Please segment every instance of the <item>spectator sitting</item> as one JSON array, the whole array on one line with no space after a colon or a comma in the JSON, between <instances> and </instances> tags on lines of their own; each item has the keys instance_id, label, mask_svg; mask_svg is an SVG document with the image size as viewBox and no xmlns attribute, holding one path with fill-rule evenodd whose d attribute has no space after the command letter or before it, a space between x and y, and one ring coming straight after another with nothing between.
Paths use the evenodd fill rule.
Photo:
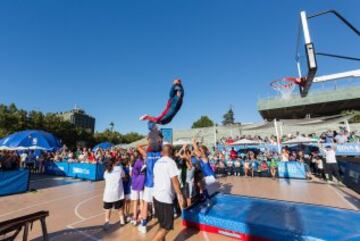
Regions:
<instances>
[{"instance_id":1,"label":"spectator sitting","mask_svg":"<svg viewBox=\"0 0 360 241\"><path fill-rule=\"evenodd\" d=\"M238 155L234 148L235 147L232 147L230 153L230 159L233 160L237 159Z\"/></svg>"}]
</instances>

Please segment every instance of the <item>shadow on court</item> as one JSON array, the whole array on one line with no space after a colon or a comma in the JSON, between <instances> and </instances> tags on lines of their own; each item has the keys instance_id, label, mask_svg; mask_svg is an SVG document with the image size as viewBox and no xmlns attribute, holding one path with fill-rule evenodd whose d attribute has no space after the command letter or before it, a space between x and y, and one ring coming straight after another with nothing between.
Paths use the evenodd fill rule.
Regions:
<instances>
[{"instance_id":1,"label":"shadow on court","mask_svg":"<svg viewBox=\"0 0 360 241\"><path fill-rule=\"evenodd\" d=\"M79 179L74 179L69 177L53 176L37 174L31 174L30 181L30 185L29 187L31 191L34 191L44 189L61 186L73 184L78 183L83 181Z\"/></svg>"},{"instance_id":2,"label":"shadow on court","mask_svg":"<svg viewBox=\"0 0 360 241\"><path fill-rule=\"evenodd\" d=\"M187 240L194 236L195 235L199 234L200 231L198 229L192 228L184 228L174 239L174 241L182 241Z\"/></svg>"},{"instance_id":3,"label":"shadow on court","mask_svg":"<svg viewBox=\"0 0 360 241\"><path fill-rule=\"evenodd\" d=\"M221 184L221 185L218 190L219 192L227 194L231 194L232 189L233 185L234 184L228 183L224 183L226 184Z\"/></svg>"},{"instance_id":4,"label":"shadow on court","mask_svg":"<svg viewBox=\"0 0 360 241\"><path fill-rule=\"evenodd\" d=\"M52 233L49 234L49 240L54 241L70 241L91 240L95 241L98 240L102 240L105 236L110 238L112 234L117 231L122 227L119 223L114 223L116 224L111 225L107 231L104 231L102 225L92 226L80 228L73 229L69 228L64 230ZM35 239L32 240L35 241L43 241L43 237L39 237Z\"/></svg>"}]
</instances>

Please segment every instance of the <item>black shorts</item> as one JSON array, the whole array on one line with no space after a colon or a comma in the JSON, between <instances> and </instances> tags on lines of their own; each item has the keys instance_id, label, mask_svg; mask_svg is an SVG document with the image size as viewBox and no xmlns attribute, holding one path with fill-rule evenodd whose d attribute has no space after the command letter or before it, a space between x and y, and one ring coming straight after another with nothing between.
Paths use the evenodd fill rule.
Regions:
<instances>
[{"instance_id":1,"label":"black shorts","mask_svg":"<svg viewBox=\"0 0 360 241\"><path fill-rule=\"evenodd\" d=\"M124 200L118 200L120 201L112 202L104 202L103 204L103 208L107 210L110 209L114 208L115 209L121 209L124 205Z\"/></svg>"},{"instance_id":2,"label":"black shorts","mask_svg":"<svg viewBox=\"0 0 360 241\"><path fill-rule=\"evenodd\" d=\"M165 229L165 230L169 231L173 229L174 221L174 205L172 204L163 203L158 201L154 198L153 203L154 201L155 214L159 224L161 228Z\"/></svg>"}]
</instances>

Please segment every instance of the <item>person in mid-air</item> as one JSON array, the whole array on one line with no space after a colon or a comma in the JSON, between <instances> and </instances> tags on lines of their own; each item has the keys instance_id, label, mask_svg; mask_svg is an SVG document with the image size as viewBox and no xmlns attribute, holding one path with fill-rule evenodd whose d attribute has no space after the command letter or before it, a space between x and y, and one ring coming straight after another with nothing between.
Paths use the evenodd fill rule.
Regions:
<instances>
[{"instance_id":1,"label":"person in mid-air","mask_svg":"<svg viewBox=\"0 0 360 241\"><path fill-rule=\"evenodd\" d=\"M140 117L140 121L141 120L147 121L162 125L165 125L171 122L182 106L184 94L184 89L182 85L181 79L177 79L173 81L173 85L170 91L169 98L169 99L164 110L163 111L160 115L156 117L148 115L144 115Z\"/></svg>"}]
</instances>

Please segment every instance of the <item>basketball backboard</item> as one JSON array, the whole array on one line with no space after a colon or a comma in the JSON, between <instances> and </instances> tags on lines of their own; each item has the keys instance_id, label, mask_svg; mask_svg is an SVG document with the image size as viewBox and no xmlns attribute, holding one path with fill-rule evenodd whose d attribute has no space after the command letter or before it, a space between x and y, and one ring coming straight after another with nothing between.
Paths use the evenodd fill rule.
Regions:
<instances>
[{"instance_id":1,"label":"basketball backboard","mask_svg":"<svg viewBox=\"0 0 360 241\"><path fill-rule=\"evenodd\" d=\"M300 12L300 24L298 34L296 52L296 64L299 78L297 82L299 86L301 96L306 97L313 82L314 83L350 78L360 78L360 69L357 69L343 72L331 73L321 76L317 76L318 65L316 56L321 56L331 58L335 58L339 60L356 61L360 61L359 56L346 56L332 53L316 52L313 41L312 40L308 23L310 19L327 14L331 14L336 17L341 22L359 37L360 37L360 31L338 12L334 10L328 10L308 16L305 11Z\"/></svg>"},{"instance_id":2,"label":"basketball backboard","mask_svg":"<svg viewBox=\"0 0 360 241\"><path fill-rule=\"evenodd\" d=\"M312 43L308 24L308 19L304 10L300 14L300 25L298 34L296 56L296 62L298 73L300 80L299 89L300 87L300 93L302 97L306 96L316 75L317 71L317 67L316 54L313 42Z\"/></svg>"}]
</instances>

